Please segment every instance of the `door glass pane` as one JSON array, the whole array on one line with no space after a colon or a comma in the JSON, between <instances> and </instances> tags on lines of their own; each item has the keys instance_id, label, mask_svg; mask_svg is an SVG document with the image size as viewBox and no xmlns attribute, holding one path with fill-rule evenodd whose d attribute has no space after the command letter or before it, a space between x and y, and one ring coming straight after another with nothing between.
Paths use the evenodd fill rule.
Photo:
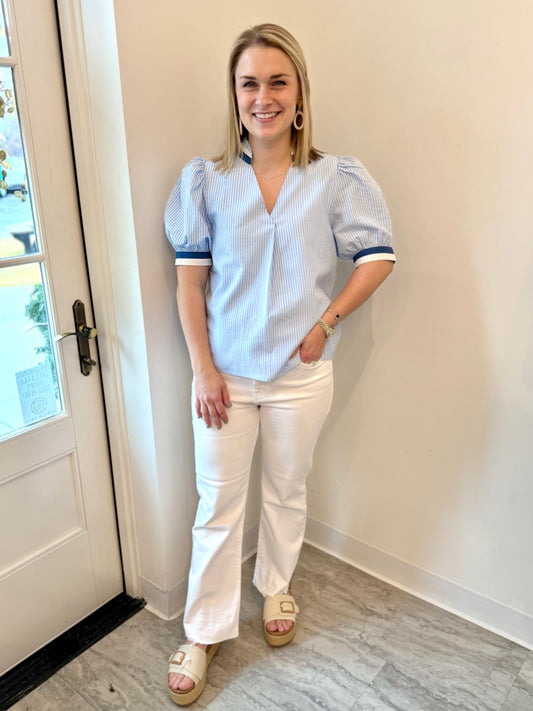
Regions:
<instances>
[{"instance_id":1,"label":"door glass pane","mask_svg":"<svg viewBox=\"0 0 533 711\"><path fill-rule=\"evenodd\" d=\"M50 310L46 303L47 293L45 278L46 268L32 207L35 203L28 189L27 179L28 171L22 129L16 103L16 78L17 66L0 66L0 440L17 434L64 411L55 350L50 334L56 329L50 327ZM4 3L0 6L0 56L7 56L9 52L5 29Z\"/></svg>"},{"instance_id":2,"label":"door glass pane","mask_svg":"<svg viewBox=\"0 0 533 711\"><path fill-rule=\"evenodd\" d=\"M14 435L24 428L62 412L53 342L51 338L41 269L39 263L0 268L0 439Z\"/></svg>"},{"instance_id":3,"label":"door glass pane","mask_svg":"<svg viewBox=\"0 0 533 711\"><path fill-rule=\"evenodd\" d=\"M27 172L20 125L16 109L12 70L6 67L0 67L0 74L0 259L34 253L39 251L38 239L34 229L31 201L28 197Z\"/></svg>"},{"instance_id":4,"label":"door glass pane","mask_svg":"<svg viewBox=\"0 0 533 711\"><path fill-rule=\"evenodd\" d=\"M3 6L2 2L0 5L0 56L9 56L10 52L9 51L7 36L5 18Z\"/></svg>"}]
</instances>

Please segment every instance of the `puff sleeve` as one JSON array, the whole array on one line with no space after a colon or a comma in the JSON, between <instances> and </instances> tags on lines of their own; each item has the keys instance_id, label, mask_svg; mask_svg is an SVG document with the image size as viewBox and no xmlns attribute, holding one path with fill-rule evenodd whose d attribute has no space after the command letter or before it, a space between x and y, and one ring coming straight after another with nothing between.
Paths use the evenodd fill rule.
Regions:
<instances>
[{"instance_id":1,"label":"puff sleeve","mask_svg":"<svg viewBox=\"0 0 533 711\"><path fill-rule=\"evenodd\" d=\"M339 157L337 165L337 172L333 185L330 201L330 218L338 256L342 259L352 259L356 267L365 262L380 260L396 261L393 249L390 217L382 194L378 185L358 160L350 157Z\"/></svg>"},{"instance_id":2,"label":"puff sleeve","mask_svg":"<svg viewBox=\"0 0 533 711\"><path fill-rule=\"evenodd\" d=\"M211 265L211 245L212 233L205 202L205 185L206 179L205 161L200 158L195 158L184 167L180 178L173 189L166 206L164 218L166 235L176 251L176 265Z\"/></svg>"}]
</instances>

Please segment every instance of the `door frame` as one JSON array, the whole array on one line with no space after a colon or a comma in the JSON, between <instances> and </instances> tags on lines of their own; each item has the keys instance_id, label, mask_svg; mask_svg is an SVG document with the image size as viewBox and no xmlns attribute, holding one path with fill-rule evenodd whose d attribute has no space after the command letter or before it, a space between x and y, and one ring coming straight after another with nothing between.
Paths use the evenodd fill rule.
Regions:
<instances>
[{"instance_id":1,"label":"door frame","mask_svg":"<svg viewBox=\"0 0 533 711\"><path fill-rule=\"evenodd\" d=\"M150 447L150 434L143 419L151 409L145 338L132 209L113 6L113 0L56 0L59 23L82 221L95 320L98 326L99 359L102 378L126 593L134 597L142 597L138 534L134 505L134 479L142 474L136 468L146 466L147 451ZM140 459L136 450L142 439L144 450ZM126 342L129 347L126 355L120 345Z\"/></svg>"}]
</instances>

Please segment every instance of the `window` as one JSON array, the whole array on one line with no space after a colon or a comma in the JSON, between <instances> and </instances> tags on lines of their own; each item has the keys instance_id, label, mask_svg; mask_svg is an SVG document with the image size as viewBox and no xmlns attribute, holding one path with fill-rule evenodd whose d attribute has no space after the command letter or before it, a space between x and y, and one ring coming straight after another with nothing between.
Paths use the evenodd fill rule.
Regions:
<instances>
[{"instance_id":1,"label":"window","mask_svg":"<svg viewBox=\"0 0 533 711\"><path fill-rule=\"evenodd\" d=\"M3 3L0 7L0 288L0 440L12 436L63 411L55 347L51 335L45 252L36 217L24 141L24 133L17 104L17 61L10 43Z\"/></svg>"}]
</instances>

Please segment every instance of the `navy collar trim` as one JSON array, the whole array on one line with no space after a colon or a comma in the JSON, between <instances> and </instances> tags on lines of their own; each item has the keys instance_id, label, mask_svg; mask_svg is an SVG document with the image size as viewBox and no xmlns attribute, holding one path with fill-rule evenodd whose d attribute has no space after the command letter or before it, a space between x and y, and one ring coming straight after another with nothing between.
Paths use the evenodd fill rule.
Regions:
<instances>
[{"instance_id":1,"label":"navy collar trim","mask_svg":"<svg viewBox=\"0 0 533 711\"><path fill-rule=\"evenodd\" d=\"M250 145L248 139L244 139L241 144L241 149L240 156L242 160L246 163L250 165L252 164L252 150ZM295 154L291 153L291 159L294 163L294 155Z\"/></svg>"},{"instance_id":2,"label":"navy collar trim","mask_svg":"<svg viewBox=\"0 0 533 711\"><path fill-rule=\"evenodd\" d=\"M252 152L251 147L247 139L244 139L241 144L241 157L243 161L250 165L251 165L252 161Z\"/></svg>"}]
</instances>

